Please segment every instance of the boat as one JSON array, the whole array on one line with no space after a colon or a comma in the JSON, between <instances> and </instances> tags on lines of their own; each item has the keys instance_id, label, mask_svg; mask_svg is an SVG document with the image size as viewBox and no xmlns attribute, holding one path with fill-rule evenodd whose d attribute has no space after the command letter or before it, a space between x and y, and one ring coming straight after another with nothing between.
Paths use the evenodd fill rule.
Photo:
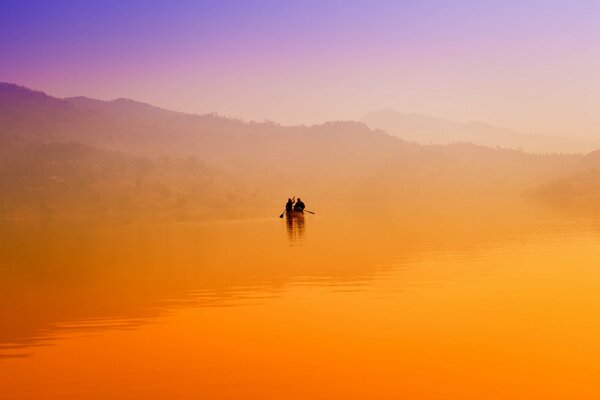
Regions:
<instances>
[{"instance_id":1,"label":"boat","mask_svg":"<svg viewBox=\"0 0 600 400\"><path fill-rule=\"evenodd\" d=\"M293 211L291 212L287 212L285 213L286 217L291 219L292 218L296 218L296 219L300 218L304 218L304 213L302 212L297 211Z\"/></svg>"}]
</instances>

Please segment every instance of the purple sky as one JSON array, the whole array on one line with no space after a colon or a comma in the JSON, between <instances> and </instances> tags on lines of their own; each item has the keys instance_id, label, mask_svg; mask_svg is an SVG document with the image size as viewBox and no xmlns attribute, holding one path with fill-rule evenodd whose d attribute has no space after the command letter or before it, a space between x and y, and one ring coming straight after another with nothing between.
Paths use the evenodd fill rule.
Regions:
<instances>
[{"instance_id":1,"label":"purple sky","mask_svg":"<svg viewBox=\"0 0 600 400\"><path fill-rule=\"evenodd\" d=\"M600 137L600 7L599 1L447 1L70 1L5 1L0 2L0 80L21 84L59 96L85 95L103 99L127 97L178 110L198 113L213 112L255 120L271 119L285 123L316 123L331 119L360 119L364 114L384 107L460 120L476 119L532 133L547 133L568 136L591 135Z\"/></svg>"}]
</instances>

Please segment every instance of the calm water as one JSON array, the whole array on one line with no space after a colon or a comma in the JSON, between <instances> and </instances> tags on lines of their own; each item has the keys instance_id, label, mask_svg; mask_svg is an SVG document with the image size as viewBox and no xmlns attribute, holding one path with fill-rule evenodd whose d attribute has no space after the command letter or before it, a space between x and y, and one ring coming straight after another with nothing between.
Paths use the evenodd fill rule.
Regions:
<instances>
[{"instance_id":1,"label":"calm water","mask_svg":"<svg viewBox=\"0 0 600 400\"><path fill-rule=\"evenodd\" d=\"M54 225L34 226L10 225L1 227L0 260L0 398L5 399L548 399L600 399L600 227L594 220L533 215L525 211L498 210L470 215L434 214L305 216L304 220L262 219L230 222L110 225L81 228Z\"/></svg>"}]
</instances>

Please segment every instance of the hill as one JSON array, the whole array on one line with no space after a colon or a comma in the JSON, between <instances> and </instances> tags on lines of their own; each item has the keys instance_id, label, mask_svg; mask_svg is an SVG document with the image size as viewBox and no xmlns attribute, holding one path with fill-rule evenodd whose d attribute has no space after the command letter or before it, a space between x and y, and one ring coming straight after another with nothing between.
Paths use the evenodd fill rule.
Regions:
<instances>
[{"instance_id":1,"label":"hill","mask_svg":"<svg viewBox=\"0 0 600 400\"><path fill-rule=\"evenodd\" d=\"M458 142L470 143L483 146L516 149L520 149L527 152L558 153L585 153L598 147L598 143L590 141L564 138L552 136L532 135L525 134L508 129L496 127L482 122L460 122L416 114L405 114L389 109L385 109L368 114L360 120L375 129L381 129L405 140L422 144L448 144Z\"/></svg>"},{"instance_id":2,"label":"hill","mask_svg":"<svg viewBox=\"0 0 600 400\"><path fill-rule=\"evenodd\" d=\"M0 84L0 153L0 182L3 194L2 213L6 216L82 213L111 215L142 213L154 215L160 212L186 217L270 215L273 209L278 210L287 196L300 195L319 208L343 205L419 203L449 199L453 201L476 200L482 196L489 198L507 194L516 195L531 187L551 180L581 161L581 156L528 154L520 151L463 144L425 146L405 141L359 122L340 121L311 126L283 126L270 122L246 122L213 114L193 115L174 112L131 100L100 101L83 97L61 99L12 84Z\"/></svg>"},{"instance_id":3,"label":"hill","mask_svg":"<svg viewBox=\"0 0 600 400\"><path fill-rule=\"evenodd\" d=\"M595 212L600 208L600 151L597 150L581 158L577 163L573 165L560 176L548 183L542 184L535 190L535 194L542 198L550 201L557 205L564 206L584 212L591 210Z\"/></svg>"}]
</instances>

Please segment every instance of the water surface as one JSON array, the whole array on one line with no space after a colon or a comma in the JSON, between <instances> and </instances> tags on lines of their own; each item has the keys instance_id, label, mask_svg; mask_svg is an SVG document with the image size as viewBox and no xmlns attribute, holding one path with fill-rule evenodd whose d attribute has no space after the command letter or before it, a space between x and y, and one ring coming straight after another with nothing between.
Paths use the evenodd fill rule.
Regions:
<instances>
[{"instance_id":1,"label":"water surface","mask_svg":"<svg viewBox=\"0 0 600 400\"><path fill-rule=\"evenodd\" d=\"M594 219L533 215L525 210L492 210L471 214L430 213L306 215L302 221L270 218L237 221L112 225L5 225L1 226L0 285L3 300L0 306L0 398L5 399L188 399L533 399L591 399L600 397L600 323L596 322L600 306L600 230Z\"/></svg>"}]
</instances>

